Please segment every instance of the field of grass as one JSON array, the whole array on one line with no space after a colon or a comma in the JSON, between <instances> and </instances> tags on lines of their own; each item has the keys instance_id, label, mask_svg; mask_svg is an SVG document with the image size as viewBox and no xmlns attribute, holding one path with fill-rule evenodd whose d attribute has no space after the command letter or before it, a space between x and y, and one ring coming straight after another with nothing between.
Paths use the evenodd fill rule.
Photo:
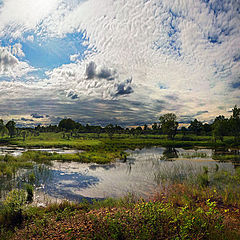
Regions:
<instances>
[{"instance_id":1,"label":"field of grass","mask_svg":"<svg viewBox=\"0 0 240 240\"><path fill-rule=\"evenodd\" d=\"M191 147L195 146L216 147L232 146L238 144L234 142L233 137L225 137L224 142L218 141L214 142L211 136L202 136L190 135L184 136L180 134L176 135L175 140L168 140L166 136L162 135L139 135L135 136L128 134L115 134L111 140L107 134L103 134L97 135L94 133L82 134L78 134L77 138L73 136L67 139L63 137L64 133L40 133L40 136L30 136L24 142L22 138L8 139L0 139L0 142L17 145L24 147L66 147L79 149L86 150L108 148L123 149L123 150L143 147L148 146L178 147Z\"/></svg>"}]
</instances>

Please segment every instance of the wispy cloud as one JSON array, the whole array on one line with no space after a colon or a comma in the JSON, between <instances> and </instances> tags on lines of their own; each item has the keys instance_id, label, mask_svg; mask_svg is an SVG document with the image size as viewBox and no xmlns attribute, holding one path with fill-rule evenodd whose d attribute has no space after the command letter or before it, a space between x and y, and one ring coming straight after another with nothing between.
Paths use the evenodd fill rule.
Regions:
<instances>
[{"instance_id":1,"label":"wispy cloud","mask_svg":"<svg viewBox=\"0 0 240 240\"><path fill-rule=\"evenodd\" d=\"M30 56L31 51L25 52L26 48L24 44L38 44L43 48L47 46L46 41L57 49L63 49L62 38L72 44L67 47L73 51L52 51L53 56L59 54L59 60L65 54L70 54L60 63L57 58L52 58L51 68L47 69L46 76L36 78L33 82L30 91L26 86L16 89L20 83L2 83L1 87L6 86L5 91L11 99L13 92L20 97L26 95L33 100L36 88L39 96L34 99L44 105L49 100L57 104L51 107L47 103L46 108L58 117L62 117L64 113L57 110L55 106L61 106L66 115L79 116L94 120L94 114L105 114L107 103L115 119L124 119L133 121L139 117L140 108L145 109L146 115L141 112L147 121L169 111L174 111L180 116L196 116L201 120L208 120L219 114L228 114L227 109L240 102L239 98L240 52L239 1L168 0L160 1L154 0L144 1L132 0L128 1L120 0L90 0L86 1L74 0L68 1L64 0L42 1L5 0L0 8L0 38L5 41L5 45L0 48L0 79L11 81L16 81L16 77L30 76L31 66ZM101 112L92 114L90 109L96 107L96 103L106 101ZM76 106L80 106L88 99L88 110L77 111ZM116 111L116 104L123 107L124 111ZM134 102L144 102L140 107L135 107ZM26 99L22 104L27 106L30 101ZM10 42L6 49L6 41ZM80 41L80 47L75 46Z\"/></svg>"}]
</instances>

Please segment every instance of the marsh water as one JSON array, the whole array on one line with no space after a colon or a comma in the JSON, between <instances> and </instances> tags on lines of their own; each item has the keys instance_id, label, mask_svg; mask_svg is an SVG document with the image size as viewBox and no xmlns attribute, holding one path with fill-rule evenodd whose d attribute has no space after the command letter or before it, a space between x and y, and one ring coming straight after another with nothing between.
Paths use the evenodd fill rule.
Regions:
<instances>
[{"instance_id":1,"label":"marsh water","mask_svg":"<svg viewBox=\"0 0 240 240\"><path fill-rule=\"evenodd\" d=\"M12 187L16 186L21 187L27 179L27 175L34 173L35 179L35 195L34 200L37 204L41 204L64 199L79 201L84 198L90 199L97 198L101 199L108 197L122 197L130 193L143 197L149 197L163 182L180 181L186 179L192 179L207 166L209 173L223 169L233 172L237 164L231 161L225 162L221 162L211 159L216 150L208 149L190 149L153 147L131 151L129 149L127 158L124 162L119 160L114 163L108 164L101 164L70 162L52 161L52 166L40 165L36 165L32 170L21 169L13 179L9 180L0 179L1 198L4 198L4 196ZM27 150L22 148L6 147L0 147L0 154L11 154L16 156ZM66 154L76 152L78 150L54 149L34 149L37 150L55 152Z\"/></svg>"}]
</instances>

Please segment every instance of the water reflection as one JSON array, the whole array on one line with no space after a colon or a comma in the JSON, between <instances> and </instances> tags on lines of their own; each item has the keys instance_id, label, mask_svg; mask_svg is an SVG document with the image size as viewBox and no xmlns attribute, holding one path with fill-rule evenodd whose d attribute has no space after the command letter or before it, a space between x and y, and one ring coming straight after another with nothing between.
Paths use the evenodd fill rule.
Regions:
<instances>
[{"instance_id":1,"label":"water reflection","mask_svg":"<svg viewBox=\"0 0 240 240\"><path fill-rule=\"evenodd\" d=\"M66 199L79 201L84 197L89 198L122 197L130 192L142 197L146 197L160 184L165 181L182 181L185 179L193 177L203 170L203 166L207 166L210 173L220 169L234 171L235 163L230 161L222 162L213 160L211 156L222 156L224 152L218 150L206 149L190 149L153 147L132 151L128 150L129 156L125 160L110 164L89 164L74 162L67 162L53 161L52 166L36 165L33 170L22 170L18 172L14 179L8 180L4 179L0 179L0 187L2 196L13 187L21 187L27 182L34 179L34 184L36 187L35 199L39 201L46 201L39 197L43 195L53 199ZM239 150L226 150L225 155L233 155L239 158ZM31 179L31 174L35 177Z\"/></svg>"},{"instance_id":2,"label":"water reflection","mask_svg":"<svg viewBox=\"0 0 240 240\"><path fill-rule=\"evenodd\" d=\"M4 155L9 154L14 156L18 156L22 154L22 153L26 151L26 149L20 147L14 146L0 146L0 155Z\"/></svg>"},{"instance_id":3,"label":"water reflection","mask_svg":"<svg viewBox=\"0 0 240 240\"><path fill-rule=\"evenodd\" d=\"M75 172L71 173L67 173L64 171L54 170L53 168L52 173L52 181L47 182L44 187L44 192L55 198L65 198L77 201L82 199L84 197L82 196L75 191L78 189L83 189L90 188L99 183L99 179L96 177Z\"/></svg>"},{"instance_id":4,"label":"water reflection","mask_svg":"<svg viewBox=\"0 0 240 240\"><path fill-rule=\"evenodd\" d=\"M234 168L230 162L220 163L215 161L210 158L211 150L207 149L202 149L198 150L192 149L187 150L170 148L147 148L142 150L130 151L127 159L123 161L119 161L113 164L102 165L88 164L54 162L52 167L53 177L49 183L45 185L44 191L51 196L62 198L67 198L73 200L82 198L82 196L90 198L121 197L130 192L140 196L145 197L159 185L164 181L181 181L194 176L201 172L204 166L208 166L209 172L215 171L217 165L220 170L222 169L232 171ZM188 158L178 157L184 155L193 156Z\"/></svg>"},{"instance_id":5,"label":"water reflection","mask_svg":"<svg viewBox=\"0 0 240 240\"><path fill-rule=\"evenodd\" d=\"M103 168L105 170L110 170L112 168L116 168L116 165L114 164L98 164L100 165L93 164L95 165L90 165L89 168L91 170L95 170L99 168Z\"/></svg>"},{"instance_id":6,"label":"water reflection","mask_svg":"<svg viewBox=\"0 0 240 240\"><path fill-rule=\"evenodd\" d=\"M171 161L175 158L178 158L178 150L174 149L176 148L169 147L167 148L163 151L163 155L161 159L162 160Z\"/></svg>"},{"instance_id":7,"label":"water reflection","mask_svg":"<svg viewBox=\"0 0 240 240\"><path fill-rule=\"evenodd\" d=\"M0 146L0 155L5 155L7 154L15 156L20 156L22 153L30 150L31 151L38 151L51 153L66 154L71 154L83 152L82 150L67 149L59 148L32 148L26 149L28 148L23 148L13 145L11 146Z\"/></svg>"}]
</instances>

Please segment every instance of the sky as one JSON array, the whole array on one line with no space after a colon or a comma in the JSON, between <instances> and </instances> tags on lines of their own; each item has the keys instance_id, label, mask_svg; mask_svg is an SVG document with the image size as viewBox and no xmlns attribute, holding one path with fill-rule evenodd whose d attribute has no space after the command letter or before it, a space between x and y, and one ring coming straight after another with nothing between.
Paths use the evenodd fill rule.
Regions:
<instances>
[{"instance_id":1,"label":"sky","mask_svg":"<svg viewBox=\"0 0 240 240\"><path fill-rule=\"evenodd\" d=\"M0 0L0 117L5 121L13 119L20 126L33 126L39 124L55 124L64 118L69 117L84 124L117 124L125 126L157 122L161 115L171 112L176 114L180 123L188 123L196 118L204 122L210 122L218 115L230 116L233 105L240 105L240 0L50 0Z\"/></svg>"}]
</instances>

